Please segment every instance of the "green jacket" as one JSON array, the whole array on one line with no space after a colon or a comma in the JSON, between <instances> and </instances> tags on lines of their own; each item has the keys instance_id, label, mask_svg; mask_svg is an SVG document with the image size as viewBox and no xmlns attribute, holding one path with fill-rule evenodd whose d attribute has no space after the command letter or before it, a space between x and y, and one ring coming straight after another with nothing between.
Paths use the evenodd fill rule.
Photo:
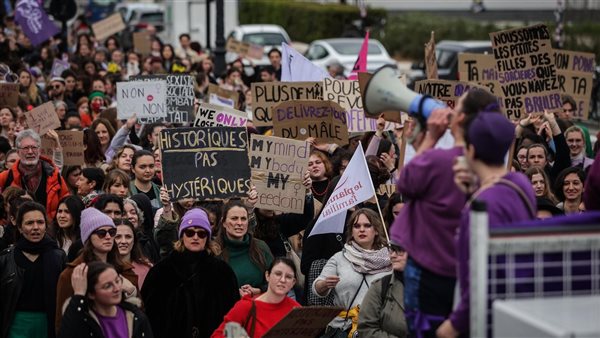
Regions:
<instances>
[{"instance_id":1,"label":"green jacket","mask_svg":"<svg viewBox=\"0 0 600 338\"><path fill-rule=\"evenodd\" d=\"M231 240L224 236L224 246L222 256L225 252L228 259L228 263L234 271L238 281L238 286L242 286L248 284L256 288L263 288L266 283L265 276L265 271L251 261L249 253L249 249L251 241L254 241L262 253L267 267L272 263L273 257L268 246L264 241L253 238L251 234L246 234L244 238L240 241L235 240Z\"/></svg>"}]
</instances>

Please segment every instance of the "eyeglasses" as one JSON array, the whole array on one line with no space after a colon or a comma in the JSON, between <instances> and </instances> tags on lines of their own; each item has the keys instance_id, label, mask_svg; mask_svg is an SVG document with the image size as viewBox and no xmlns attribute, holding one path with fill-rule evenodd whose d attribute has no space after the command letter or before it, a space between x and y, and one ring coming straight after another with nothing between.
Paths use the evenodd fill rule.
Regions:
<instances>
[{"instance_id":1,"label":"eyeglasses","mask_svg":"<svg viewBox=\"0 0 600 338\"><path fill-rule=\"evenodd\" d=\"M61 88L61 86L59 85L55 85L51 87L56 90Z\"/></svg>"},{"instance_id":2,"label":"eyeglasses","mask_svg":"<svg viewBox=\"0 0 600 338\"><path fill-rule=\"evenodd\" d=\"M27 152L30 151L36 151L40 149L40 146L28 146L24 147L20 147L17 149L22 150L23 150Z\"/></svg>"},{"instance_id":3,"label":"eyeglasses","mask_svg":"<svg viewBox=\"0 0 600 338\"><path fill-rule=\"evenodd\" d=\"M185 236L189 238L193 238L196 234L201 239L207 238L208 234L206 231L202 230L199 230L187 229L183 232Z\"/></svg>"},{"instance_id":4,"label":"eyeglasses","mask_svg":"<svg viewBox=\"0 0 600 338\"><path fill-rule=\"evenodd\" d=\"M395 245L391 245L390 243L389 248L389 250L394 253L398 254L402 254L406 252L406 251L403 247Z\"/></svg>"},{"instance_id":5,"label":"eyeglasses","mask_svg":"<svg viewBox=\"0 0 600 338\"><path fill-rule=\"evenodd\" d=\"M113 228L107 230L105 229L100 229L93 232L94 235L95 233L98 237L102 238L105 238L107 234L112 238L113 237L116 235L117 229Z\"/></svg>"}]
</instances>

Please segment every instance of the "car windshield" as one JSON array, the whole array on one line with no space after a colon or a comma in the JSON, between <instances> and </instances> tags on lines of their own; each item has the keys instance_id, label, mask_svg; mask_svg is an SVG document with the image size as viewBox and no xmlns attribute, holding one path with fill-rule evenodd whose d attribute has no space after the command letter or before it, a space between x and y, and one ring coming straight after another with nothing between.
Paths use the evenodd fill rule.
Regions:
<instances>
[{"instance_id":1,"label":"car windshield","mask_svg":"<svg viewBox=\"0 0 600 338\"><path fill-rule=\"evenodd\" d=\"M140 21L147 22L152 22L161 23L164 21L163 17L163 13L159 12L152 12L150 13L142 13L141 16Z\"/></svg>"},{"instance_id":2,"label":"car windshield","mask_svg":"<svg viewBox=\"0 0 600 338\"><path fill-rule=\"evenodd\" d=\"M276 33L268 33L262 32L259 33L244 34L243 39L242 37L243 42L246 42L259 45L266 46L268 45L277 46L281 45L282 42L287 42L285 38L282 34Z\"/></svg>"},{"instance_id":3,"label":"car windshield","mask_svg":"<svg viewBox=\"0 0 600 338\"><path fill-rule=\"evenodd\" d=\"M354 42L328 42L331 46L338 54L343 55L358 55L362 45L362 41L358 41ZM368 54L371 55L382 54L381 48L376 44L372 42L369 42L368 47Z\"/></svg>"},{"instance_id":4,"label":"car windshield","mask_svg":"<svg viewBox=\"0 0 600 338\"><path fill-rule=\"evenodd\" d=\"M452 61L454 60L456 53L455 51L436 49L436 56L438 68L443 68L441 69L450 68L452 65Z\"/></svg>"}]
</instances>

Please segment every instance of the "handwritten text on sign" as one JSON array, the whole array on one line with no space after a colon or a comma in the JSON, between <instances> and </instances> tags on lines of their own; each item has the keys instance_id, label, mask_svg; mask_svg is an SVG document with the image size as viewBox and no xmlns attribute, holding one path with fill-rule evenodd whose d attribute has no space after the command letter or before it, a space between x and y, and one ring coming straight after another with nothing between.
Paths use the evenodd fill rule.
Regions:
<instances>
[{"instance_id":1,"label":"handwritten text on sign","mask_svg":"<svg viewBox=\"0 0 600 338\"><path fill-rule=\"evenodd\" d=\"M504 101L504 108L508 118L514 120L521 119L532 113L542 113L546 110L555 111L562 108L556 71L553 58L549 32L545 24L490 33L498 72L498 80L500 84Z\"/></svg>"},{"instance_id":2,"label":"handwritten text on sign","mask_svg":"<svg viewBox=\"0 0 600 338\"><path fill-rule=\"evenodd\" d=\"M252 135L249 154L249 158L252 175L252 182L256 187L259 197L256 207L263 209L280 211L288 213L303 213L304 205L305 188L302 183L304 174L306 170L310 153L310 148L307 142L267 136Z\"/></svg>"},{"instance_id":3,"label":"handwritten text on sign","mask_svg":"<svg viewBox=\"0 0 600 338\"><path fill-rule=\"evenodd\" d=\"M184 198L192 198L199 199L216 198L220 199L238 196L245 196L250 188L250 169L248 165L248 156L247 145L248 141L246 128L224 127L199 127L195 128L163 129L159 135L159 146L161 150L163 166L163 181L172 201Z\"/></svg>"},{"instance_id":4,"label":"handwritten text on sign","mask_svg":"<svg viewBox=\"0 0 600 338\"><path fill-rule=\"evenodd\" d=\"M573 117L579 119L587 119L590 111L590 102L593 89L593 75L595 68L595 54L561 50L554 50L554 62L557 70L557 74L560 92L571 95L577 103L576 111L573 113Z\"/></svg>"},{"instance_id":5,"label":"handwritten text on sign","mask_svg":"<svg viewBox=\"0 0 600 338\"><path fill-rule=\"evenodd\" d=\"M247 113L236 110L228 107L216 105L208 103L201 103L196 113L196 119L194 123L194 127L221 126L242 127L246 127L247 117Z\"/></svg>"},{"instance_id":6,"label":"handwritten text on sign","mask_svg":"<svg viewBox=\"0 0 600 338\"><path fill-rule=\"evenodd\" d=\"M44 135L50 130L56 129L61 126L60 121L55 111L54 103L50 102L46 102L32 110L25 113L26 120L29 127L35 131L40 135Z\"/></svg>"},{"instance_id":7,"label":"handwritten text on sign","mask_svg":"<svg viewBox=\"0 0 600 338\"><path fill-rule=\"evenodd\" d=\"M117 82L117 113L119 119L126 119L132 117L135 113L137 117L146 118L167 117L167 111L166 99L167 87L166 80L157 80L155 81L141 81Z\"/></svg>"},{"instance_id":8,"label":"handwritten text on sign","mask_svg":"<svg viewBox=\"0 0 600 338\"><path fill-rule=\"evenodd\" d=\"M341 146L348 143L348 129L346 124L347 120L346 112L341 108L339 104L329 101L305 100L297 100L280 103L272 108L273 112L273 126L275 136L300 140L304 140L310 137L315 137L318 143L335 143Z\"/></svg>"},{"instance_id":9,"label":"handwritten text on sign","mask_svg":"<svg viewBox=\"0 0 600 338\"><path fill-rule=\"evenodd\" d=\"M321 100L323 96L322 82L264 82L260 83L252 83L251 88L254 101L252 106L253 110L253 123L257 126L271 126L273 122L271 107L281 102L296 100Z\"/></svg>"},{"instance_id":10,"label":"handwritten text on sign","mask_svg":"<svg viewBox=\"0 0 600 338\"><path fill-rule=\"evenodd\" d=\"M138 81L140 80L150 82L160 80L165 80L167 85L166 94L166 101L167 113L165 117L158 117L141 119L142 123L152 123L160 120L169 123L184 123L193 121L194 109L194 103L195 95L194 93L195 81L193 77L189 75L177 74L148 75L134 76L130 77L130 81Z\"/></svg>"},{"instance_id":11,"label":"handwritten text on sign","mask_svg":"<svg viewBox=\"0 0 600 338\"><path fill-rule=\"evenodd\" d=\"M426 94L443 102L451 108L455 107L458 100L462 94L475 87L482 88L487 88L471 82L466 82L446 80L422 80L415 83L415 91L421 94Z\"/></svg>"}]
</instances>

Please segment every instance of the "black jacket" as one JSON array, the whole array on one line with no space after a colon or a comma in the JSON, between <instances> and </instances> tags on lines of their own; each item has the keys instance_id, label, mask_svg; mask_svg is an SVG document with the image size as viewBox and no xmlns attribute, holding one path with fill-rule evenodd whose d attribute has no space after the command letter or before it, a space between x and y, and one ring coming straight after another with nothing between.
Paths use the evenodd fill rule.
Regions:
<instances>
[{"instance_id":1,"label":"black jacket","mask_svg":"<svg viewBox=\"0 0 600 338\"><path fill-rule=\"evenodd\" d=\"M90 311L88 300L83 296L73 295L64 313L62 323L58 334L58 338L75 338L79 337L104 338L104 336L96 315ZM153 336L149 321L145 314L138 308L134 305L124 301L118 306L125 310L130 337L135 338L153 338Z\"/></svg>"},{"instance_id":2,"label":"black jacket","mask_svg":"<svg viewBox=\"0 0 600 338\"><path fill-rule=\"evenodd\" d=\"M15 257L15 247L11 246L0 254L0 338L4 338L8 337L9 329L14 319L15 313L22 288L25 271L16 264ZM57 281L66 263L65 253L58 246L41 254L37 259L43 259L44 268L44 276L47 277L43 282L44 286L44 304L48 320L48 337L55 337L54 319L55 317Z\"/></svg>"},{"instance_id":3,"label":"black jacket","mask_svg":"<svg viewBox=\"0 0 600 338\"><path fill-rule=\"evenodd\" d=\"M205 251L198 253L172 251L169 255L155 265L147 275L141 293L146 314L150 320L155 337L181 337L208 338L221 323L225 314L230 310L239 298L239 293L236 276L227 263L209 254Z\"/></svg>"}]
</instances>

